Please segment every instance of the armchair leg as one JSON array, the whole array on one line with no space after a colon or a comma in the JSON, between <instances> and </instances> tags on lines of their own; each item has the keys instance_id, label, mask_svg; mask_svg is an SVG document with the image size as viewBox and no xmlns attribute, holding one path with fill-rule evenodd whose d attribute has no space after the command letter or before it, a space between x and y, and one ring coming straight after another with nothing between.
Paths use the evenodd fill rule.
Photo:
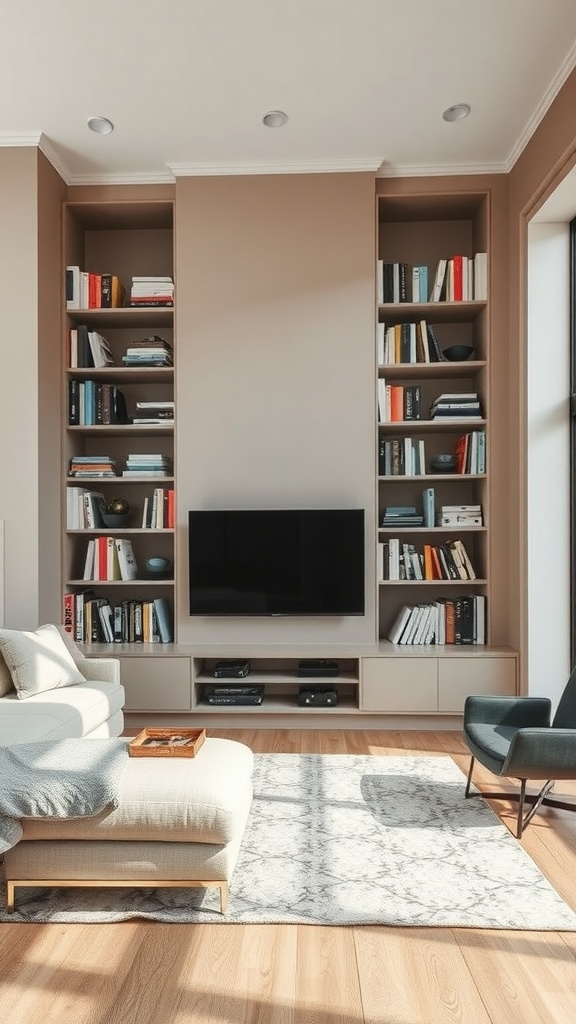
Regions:
<instances>
[{"instance_id":1,"label":"armchair leg","mask_svg":"<svg viewBox=\"0 0 576 1024\"><path fill-rule=\"evenodd\" d=\"M520 800L518 814L517 838L521 838L523 830L525 829L538 809L545 801L547 796L554 787L554 780L548 780L541 789L534 800L530 809L526 815L522 818L525 793L526 784L526 780L521 780L521 787Z\"/></svg>"},{"instance_id":2,"label":"armchair leg","mask_svg":"<svg viewBox=\"0 0 576 1024\"><path fill-rule=\"evenodd\" d=\"M470 765L467 780L465 791L465 798L469 798L469 797L474 794L470 794L470 788L472 780L472 774L475 761L475 757L471 756Z\"/></svg>"}]
</instances>

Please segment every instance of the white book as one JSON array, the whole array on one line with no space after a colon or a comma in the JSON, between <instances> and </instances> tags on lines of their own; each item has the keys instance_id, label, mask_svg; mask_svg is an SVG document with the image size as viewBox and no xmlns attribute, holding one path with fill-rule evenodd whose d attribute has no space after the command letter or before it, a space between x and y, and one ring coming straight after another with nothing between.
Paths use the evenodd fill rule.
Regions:
<instances>
[{"instance_id":1,"label":"white book","mask_svg":"<svg viewBox=\"0 0 576 1024\"><path fill-rule=\"evenodd\" d=\"M477 252L474 257L474 300L479 301L487 300L488 283L487 266L487 252Z\"/></svg>"},{"instance_id":2,"label":"white book","mask_svg":"<svg viewBox=\"0 0 576 1024\"><path fill-rule=\"evenodd\" d=\"M385 362L385 338L386 328L385 324L379 322L377 325L377 361L378 365L383 365Z\"/></svg>"},{"instance_id":3,"label":"white book","mask_svg":"<svg viewBox=\"0 0 576 1024\"><path fill-rule=\"evenodd\" d=\"M66 266L66 305L67 309L76 309L80 308L80 270L79 266Z\"/></svg>"},{"instance_id":4,"label":"white book","mask_svg":"<svg viewBox=\"0 0 576 1024\"><path fill-rule=\"evenodd\" d=\"M413 642L419 645L423 644L428 633L428 629L430 620L430 606L425 605L422 609L422 614L420 618Z\"/></svg>"},{"instance_id":5,"label":"white book","mask_svg":"<svg viewBox=\"0 0 576 1024\"><path fill-rule=\"evenodd\" d=\"M83 573L83 580L92 580L94 577L95 553L95 549L96 547L94 539L88 541L85 562Z\"/></svg>"},{"instance_id":6,"label":"white book","mask_svg":"<svg viewBox=\"0 0 576 1024\"><path fill-rule=\"evenodd\" d=\"M117 550L119 566L122 580L127 581L136 579L138 575L138 569L131 541L126 539L115 539L115 543Z\"/></svg>"},{"instance_id":7,"label":"white book","mask_svg":"<svg viewBox=\"0 0 576 1024\"><path fill-rule=\"evenodd\" d=\"M439 259L434 282L430 296L430 301L435 302L440 301L444 280L446 275L447 259Z\"/></svg>"},{"instance_id":8,"label":"white book","mask_svg":"<svg viewBox=\"0 0 576 1024\"><path fill-rule=\"evenodd\" d=\"M388 638L391 643L395 644L399 643L403 632L410 618L412 609L405 604L400 611L388 634Z\"/></svg>"},{"instance_id":9,"label":"white book","mask_svg":"<svg viewBox=\"0 0 576 1024\"><path fill-rule=\"evenodd\" d=\"M378 378L378 417L380 423L389 422L388 401L388 396L385 378Z\"/></svg>"},{"instance_id":10,"label":"white book","mask_svg":"<svg viewBox=\"0 0 576 1024\"><path fill-rule=\"evenodd\" d=\"M486 600L485 596L479 594L475 596L475 623L476 629L475 634L476 638L475 642L480 645L484 645L486 641L485 632L486 608L485 609Z\"/></svg>"},{"instance_id":11,"label":"white book","mask_svg":"<svg viewBox=\"0 0 576 1024\"><path fill-rule=\"evenodd\" d=\"M384 578L384 542L379 542L377 546L377 580L381 582Z\"/></svg>"}]
</instances>

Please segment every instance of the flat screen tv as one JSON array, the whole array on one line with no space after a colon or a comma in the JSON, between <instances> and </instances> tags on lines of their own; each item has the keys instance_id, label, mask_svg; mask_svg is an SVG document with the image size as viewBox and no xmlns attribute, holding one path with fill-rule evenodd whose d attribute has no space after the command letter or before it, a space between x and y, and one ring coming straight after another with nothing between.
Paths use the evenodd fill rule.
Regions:
<instances>
[{"instance_id":1,"label":"flat screen tv","mask_svg":"<svg viewBox=\"0 0 576 1024\"><path fill-rule=\"evenodd\" d=\"M191 615L224 616L341 616L363 615L365 610L365 574L364 509L306 509L302 510L201 510L189 512L189 587Z\"/></svg>"}]
</instances>

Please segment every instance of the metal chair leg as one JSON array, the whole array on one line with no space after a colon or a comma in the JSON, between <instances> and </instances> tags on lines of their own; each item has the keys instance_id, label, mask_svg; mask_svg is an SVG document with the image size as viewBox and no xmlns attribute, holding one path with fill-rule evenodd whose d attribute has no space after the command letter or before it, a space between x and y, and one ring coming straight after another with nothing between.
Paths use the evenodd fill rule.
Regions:
<instances>
[{"instance_id":1,"label":"metal chair leg","mask_svg":"<svg viewBox=\"0 0 576 1024\"><path fill-rule=\"evenodd\" d=\"M520 823L520 818L523 801L524 792L526 784L526 780L522 780L521 791L521 799L519 807L519 830L516 837L520 838L524 829L525 829L540 806L544 803L545 799L554 787L554 780L548 780L541 789L537 795L529 810Z\"/></svg>"},{"instance_id":2,"label":"metal chair leg","mask_svg":"<svg viewBox=\"0 0 576 1024\"><path fill-rule=\"evenodd\" d=\"M469 798L469 797L474 794L470 794L470 789L472 778L472 774L475 761L475 757L471 756L470 765L467 780L465 791L465 798Z\"/></svg>"},{"instance_id":3,"label":"metal chair leg","mask_svg":"<svg viewBox=\"0 0 576 1024\"><path fill-rule=\"evenodd\" d=\"M523 814L525 795L526 785L527 779L522 779L521 781L518 810L516 835L519 840L521 838L524 825Z\"/></svg>"}]
</instances>

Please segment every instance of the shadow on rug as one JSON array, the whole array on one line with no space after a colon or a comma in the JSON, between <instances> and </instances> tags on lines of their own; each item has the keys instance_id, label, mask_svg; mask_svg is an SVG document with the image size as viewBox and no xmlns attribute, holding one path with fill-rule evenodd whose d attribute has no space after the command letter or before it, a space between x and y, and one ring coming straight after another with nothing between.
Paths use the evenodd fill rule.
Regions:
<instances>
[{"instance_id":1,"label":"shadow on rug","mask_svg":"<svg viewBox=\"0 0 576 1024\"><path fill-rule=\"evenodd\" d=\"M228 913L220 915L217 891L181 889L19 889L15 914L0 913L1 921L32 922L102 923L139 918L178 923L297 923L329 925L371 924L397 926L458 927L535 930L576 930L576 915L542 875L537 866L482 799L464 799L464 776L450 758L272 754L255 756L253 805L231 886Z\"/></svg>"}]
</instances>

